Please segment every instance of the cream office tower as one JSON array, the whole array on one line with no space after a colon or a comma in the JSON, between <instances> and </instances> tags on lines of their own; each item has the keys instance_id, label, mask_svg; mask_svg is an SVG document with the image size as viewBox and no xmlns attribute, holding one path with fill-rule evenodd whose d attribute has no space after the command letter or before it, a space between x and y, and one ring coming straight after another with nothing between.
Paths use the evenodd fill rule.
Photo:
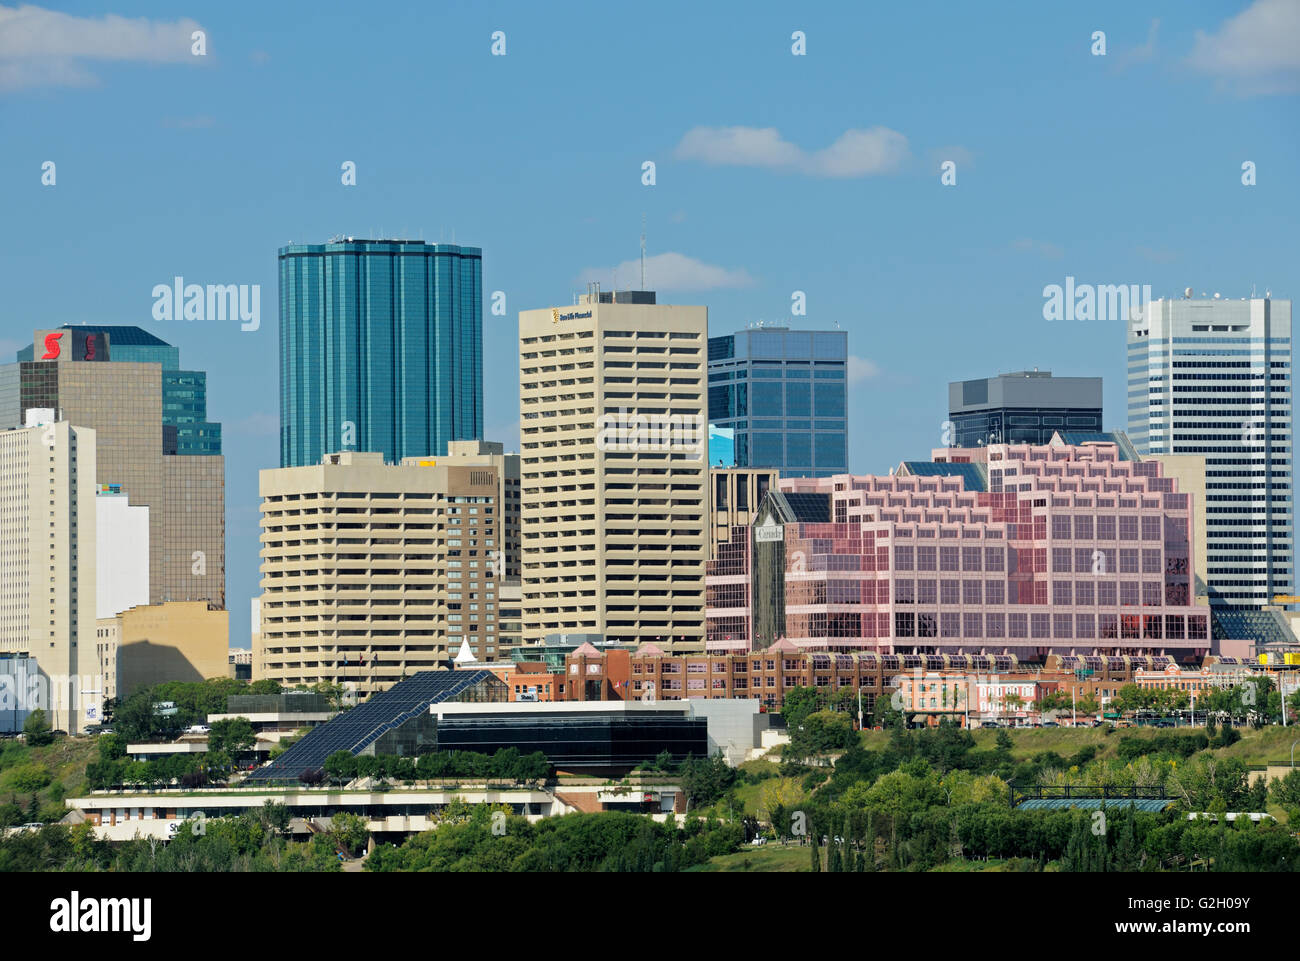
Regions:
<instances>
[{"instance_id":1,"label":"cream office tower","mask_svg":"<svg viewBox=\"0 0 1300 961\"><path fill-rule=\"evenodd\" d=\"M42 707L52 728L77 733L88 723L85 707L99 708L103 691L97 691L96 628L96 432L57 418L56 411L32 408L25 411L25 426L0 431L0 658L34 658L28 673L4 671L11 676L0 681L0 726L20 730L27 711ZM41 678L33 687L37 667Z\"/></svg>"},{"instance_id":2,"label":"cream office tower","mask_svg":"<svg viewBox=\"0 0 1300 961\"><path fill-rule=\"evenodd\" d=\"M707 557L707 415L706 382L707 308L656 304L652 292L595 293L581 297L578 305L520 312L522 579L523 639L525 646L557 633L595 633L617 642L650 641L702 649L704 634L704 564Z\"/></svg>"}]
</instances>

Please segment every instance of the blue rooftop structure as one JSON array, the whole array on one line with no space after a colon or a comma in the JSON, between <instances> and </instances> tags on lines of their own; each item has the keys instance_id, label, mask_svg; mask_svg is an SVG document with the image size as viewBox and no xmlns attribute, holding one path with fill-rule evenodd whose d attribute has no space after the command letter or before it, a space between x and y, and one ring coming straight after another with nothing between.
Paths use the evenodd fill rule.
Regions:
<instances>
[{"instance_id":1,"label":"blue rooftop structure","mask_svg":"<svg viewBox=\"0 0 1300 961\"><path fill-rule=\"evenodd\" d=\"M965 491L987 491L987 467L982 463L960 463L913 461L903 461L897 472L899 475L924 477L937 476L957 477L963 479Z\"/></svg>"},{"instance_id":2,"label":"blue rooftop structure","mask_svg":"<svg viewBox=\"0 0 1300 961\"><path fill-rule=\"evenodd\" d=\"M1082 810L1116 809L1130 807L1142 812L1157 813L1174 806L1178 803L1174 798L1155 799L1113 799L1091 798L1035 798L1025 800L1016 805L1016 810L1067 810L1072 808Z\"/></svg>"},{"instance_id":3,"label":"blue rooftop structure","mask_svg":"<svg viewBox=\"0 0 1300 961\"><path fill-rule=\"evenodd\" d=\"M322 771L326 758L338 751L347 751L354 755L362 754L383 736L428 713L431 704L449 701L506 701L506 686L486 669L458 671L423 671L399 683L310 731L276 760L250 774L246 782L297 780L304 771Z\"/></svg>"}]
</instances>

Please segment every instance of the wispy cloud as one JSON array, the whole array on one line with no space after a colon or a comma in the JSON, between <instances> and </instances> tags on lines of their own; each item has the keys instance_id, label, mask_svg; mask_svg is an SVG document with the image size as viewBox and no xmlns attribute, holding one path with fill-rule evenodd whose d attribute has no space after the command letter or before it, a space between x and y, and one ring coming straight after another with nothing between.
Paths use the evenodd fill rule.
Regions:
<instances>
[{"instance_id":1,"label":"wispy cloud","mask_svg":"<svg viewBox=\"0 0 1300 961\"><path fill-rule=\"evenodd\" d=\"M903 134L880 126L864 129L849 129L829 146L819 150L809 151L784 139L776 128L760 128L740 126L722 127L701 127L689 130L676 148L676 156L683 159L694 159L715 166L747 166L833 178L852 178L892 173L901 169L910 156L908 140Z\"/></svg>"},{"instance_id":2,"label":"wispy cloud","mask_svg":"<svg viewBox=\"0 0 1300 961\"><path fill-rule=\"evenodd\" d=\"M700 290L747 287L755 282L745 269L731 269L709 264L676 252L669 252L647 257L645 263L646 285L651 290ZM597 281L603 285L613 282L618 289L637 289L640 285L640 259L625 261L613 267L596 267L584 269L579 278L579 285Z\"/></svg>"},{"instance_id":3,"label":"wispy cloud","mask_svg":"<svg viewBox=\"0 0 1300 961\"><path fill-rule=\"evenodd\" d=\"M143 18L131 19L111 14L99 18L79 17L30 5L15 7L0 6L0 91L45 86L93 86L99 82L86 63L94 61L120 61L150 63L186 63L202 66L209 58L191 54L191 34L201 26L188 17L171 23Z\"/></svg>"},{"instance_id":4,"label":"wispy cloud","mask_svg":"<svg viewBox=\"0 0 1300 961\"><path fill-rule=\"evenodd\" d=\"M847 371L847 381L850 386L878 377L881 372L880 366L870 359L850 354L848 358Z\"/></svg>"},{"instance_id":5,"label":"wispy cloud","mask_svg":"<svg viewBox=\"0 0 1300 961\"><path fill-rule=\"evenodd\" d=\"M1121 71L1135 64L1150 62L1155 59L1156 51L1156 43L1160 22L1158 17L1151 21L1146 42L1138 46L1118 51L1110 58L1112 66L1116 71Z\"/></svg>"},{"instance_id":6,"label":"wispy cloud","mask_svg":"<svg viewBox=\"0 0 1300 961\"><path fill-rule=\"evenodd\" d=\"M1188 63L1195 69L1217 77L1243 95L1291 92L1300 88L1300 3L1295 0L1256 0L1248 8L1223 23L1214 35L1199 30Z\"/></svg>"},{"instance_id":7,"label":"wispy cloud","mask_svg":"<svg viewBox=\"0 0 1300 961\"><path fill-rule=\"evenodd\" d=\"M1031 238L1020 238L1012 243L1012 248L1018 251L1035 254L1044 258L1056 260L1061 259L1064 254L1063 248L1056 244L1049 242L1036 240Z\"/></svg>"}]
</instances>

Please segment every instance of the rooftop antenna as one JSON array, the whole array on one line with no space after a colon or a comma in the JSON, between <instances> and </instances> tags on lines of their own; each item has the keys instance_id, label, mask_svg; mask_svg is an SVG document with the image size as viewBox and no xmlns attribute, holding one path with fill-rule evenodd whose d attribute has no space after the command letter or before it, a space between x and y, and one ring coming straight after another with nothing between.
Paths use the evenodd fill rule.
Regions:
<instances>
[{"instance_id":1,"label":"rooftop antenna","mask_svg":"<svg viewBox=\"0 0 1300 961\"><path fill-rule=\"evenodd\" d=\"M645 269L646 239L646 216L643 211L640 251L641 256L640 265L640 276L641 284L640 288L642 291L646 290Z\"/></svg>"}]
</instances>

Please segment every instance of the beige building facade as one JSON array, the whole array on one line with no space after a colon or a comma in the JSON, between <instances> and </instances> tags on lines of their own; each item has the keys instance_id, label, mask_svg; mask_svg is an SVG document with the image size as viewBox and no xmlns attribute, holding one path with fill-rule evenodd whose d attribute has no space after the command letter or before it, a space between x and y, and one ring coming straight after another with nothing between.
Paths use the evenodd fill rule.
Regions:
<instances>
[{"instance_id":1,"label":"beige building facade","mask_svg":"<svg viewBox=\"0 0 1300 961\"><path fill-rule=\"evenodd\" d=\"M548 633L596 633L616 642L704 643L704 564L707 558L707 311L706 307L604 302L588 294L576 306L524 311L520 315L523 644L539 644Z\"/></svg>"},{"instance_id":2,"label":"beige building facade","mask_svg":"<svg viewBox=\"0 0 1300 961\"><path fill-rule=\"evenodd\" d=\"M380 453L346 452L326 455L321 465L260 471L262 588L253 638L253 677L274 679L288 687L325 681L340 684L365 697L419 671L444 668L466 639L476 657L487 662L499 658L499 583L492 557L500 548L499 478L495 466L387 465Z\"/></svg>"},{"instance_id":3,"label":"beige building facade","mask_svg":"<svg viewBox=\"0 0 1300 961\"><path fill-rule=\"evenodd\" d=\"M141 688L171 681L195 682L228 675L228 655L229 613L204 601L176 601L163 604L133 607L112 618L102 619L99 625L106 630L104 641L114 640L114 621L117 646L117 690L120 697L128 697Z\"/></svg>"},{"instance_id":4,"label":"beige building facade","mask_svg":"<svg viewBox=\"0 0 1300 961\"><path fill-rule=\"evenodd\" d=\"M447 454L439 457L402 459L404 465L414 464L422 466L490 466L497 471L499 482L498 498L501 505L502 538L499 549L505 577L518 580L520 573L521 529L520 502L520 456L516 453L505 453L503 443L479 440L449 441Z\"/></svg>"},{"instance_id":5,"label":"beige building facade","mask_svg":"<svg viewBox=\"0 0 1300 961\"><path fill-rule=\"evenodd\" d=\"M44 710L52 728L76 733L86 725L86 705L97 708L101 699L94 694L99 667L95 661L96 555L95 477L97 452L95 431L55 419L54 410L29 409L23 427L0 431L0 655L33 657L39 672L39 683L8 692L17 711Z\"/></svg>"},{"instance_id":6,"label":"beige building facade","mask_svg":"<svg viewBox=\"0 0 1300 961\"><path fill-rule=\"evenodd\" d=\"M777 488L779 473L776 469L743 467L721 468L710 468L709 504L710 518L710 559L717 559L718 544L729 542L732 528L736 526L747 526L752 522L755 511L767 490Z\"/></svg>"}]
</instances>

